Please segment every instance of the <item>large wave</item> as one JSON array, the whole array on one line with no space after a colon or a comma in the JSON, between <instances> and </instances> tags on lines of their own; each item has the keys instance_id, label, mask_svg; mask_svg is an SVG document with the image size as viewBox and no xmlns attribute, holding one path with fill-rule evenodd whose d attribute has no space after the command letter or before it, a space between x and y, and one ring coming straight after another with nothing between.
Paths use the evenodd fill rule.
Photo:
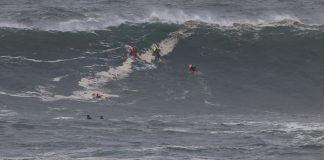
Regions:
<instances>
[{"instance_id":1,"label":"large wave","mask_svg":"<svg viewBox=\"0 0 324 160\"><path fill-rule=\"evenodd\" d=\"M36 22L32 23L26 23L13 20L8 20L0 19L0 27L5 28L34 29L49 31L84 31L105 30L109 27L118 26L122 24L132 24L155 23L184 24L187 22L193 21L210 25L216 25L226 27L230 27L237 24L260 26L267 26L271 25L273 26L283 22L298 23L309 25L321 25L321 22L315 22L311 23L307 21L304 21L302 17L299 17L293 14L283 13L278 13L262 14L254 17L250 16L226 16L213 12L206 12L177 9L154 9L145 11L141 14L127 15L112 13L100 13L88 14L78 17L68 17L58 20L48 20L43 23Z\"/></svg>"},{"instance_id":2,"label":"large wave","mask_svg":"<svg viewBox=\"0 0 324 160\"><path fill-rule=\"evenodd\" d=\"M2 34L0 50L2 54L0 58L3 66L2 70L3 80L1 94L14 97L37 98L43 101L72 100L81 101L94 101L92 94L98 92L108 97L125 101L125 95L130 96L129 92L142 92L149 93L164 92L165 87L170 89L165 93L160 95L167 103L182 102L212 106L221 106L225 104L239 105L242 101L246 105L261 106L287 104L294 106L302 106L311 104L320 105L320 81L322 73L322 54L323 48L320 43L324 39L322 27L305 28L302 24L286 22L271 26L236 25L227 27L208 25L191 21L180 25L158 23L126 24L104 30L100 30L88 32L74 32L46 31L4 28L0 30ZM127 43L137 47L144 64L125 57L126 53L124 47ZM187 63L198 64L201 75L193 79L186 76L185 72ZM161 47L162 63L156 63L150 51L151 47L155 42ZM159 79L157 86L146 85L141 82L154 81L154 78ZM127 99L127 103L135 103L142 98L135 96ZM149 101L159 101L159 97L152 97ZM191 95L198 99L190 99ZM148 78L142 74L149 74ZM144 85L142 89L136 87ZM18 77L28 77L23 79Z\"/></svg>"}]
</instances>

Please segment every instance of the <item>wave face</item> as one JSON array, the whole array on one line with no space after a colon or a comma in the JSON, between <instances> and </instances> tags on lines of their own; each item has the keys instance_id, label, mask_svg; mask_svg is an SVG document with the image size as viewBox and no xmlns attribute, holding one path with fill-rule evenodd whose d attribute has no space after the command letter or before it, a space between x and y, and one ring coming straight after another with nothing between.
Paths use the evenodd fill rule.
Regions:
<instances>
[{"instance_id":1,"label":"wave face","mask_svg":"<svg viewBox=\"0 0 324 160\"><path fill-rule=\"evenodd\" d=\"M277 26L256 26L238 25L230 27L212 26L195 22L191 22L183 25L161 24L160 23L131 25L127 24L105 30L86 32L60 32L4 28L0 30L2 36L0 40L1 62L3 66L1 72L3 81L1 87L3 95L14 95L26 97L33 97L42 101L74 100L87 102L93 100L91 93L100 92L114 98L119 103L126 101L135 102L143 106L167 106L175 104L192 108L196 105L205 105L222 104L232 106L245 106L250 109L259 108L290 110L316 112L322 107L322 94L323 57L322 53L324 49L321 43L324 38L323 29L319 27L306 28L306 26L298 23L291 25L284 22ZM126 57L126 51L124 47L127 43L137 47L141 58L147 62L140 62ZM149 51L150 46L155 43L159 44L163 60L160 64L153 61L154 58ZM199 69L200 75L189 75L186 69L187 63L194 63ZM147 96L147 100L139 100ZM152 96L153 92L157 96Z\"/></svg>"},{"instance_id":2,"label":"wave face","mask_svg":"<svg viewBox=\"0 0 324 160\"><path fill-rule=\"evenodd\" d=\"M122 1L93 0L63 1L59 0L47 1L16 1L2 0L0 4L0 87L0 140L9 145L0 147L1 158L10 159L93 159L99 158L124 159L213 159L252 159L259 156L268 159L318 159L323 156L323 128L324 60L324 21L322 12L324 3L320 1L305 2L299 1L284 2L279 0L259 1L246 0L238 2L226 0L184 1L186 0L153 2L146 0ZM135 60L127 56L126 48L133 45L138 52L140 60ZM161 61L156 60L149 49L156 43L161 50ZM198 72L190 73L186 67L191 63L197 66ZM102 94L102 98L95 98L96 93ZM90 115L93 120L87 120L85 115Z\"/></svg>"}]
</instances>

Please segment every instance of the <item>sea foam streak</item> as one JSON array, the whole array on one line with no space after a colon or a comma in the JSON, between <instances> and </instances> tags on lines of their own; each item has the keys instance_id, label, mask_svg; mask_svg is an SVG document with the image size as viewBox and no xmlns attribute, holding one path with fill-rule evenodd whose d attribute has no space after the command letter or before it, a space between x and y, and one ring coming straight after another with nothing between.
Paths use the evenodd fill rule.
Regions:
<instances>
[{"instance_id":1,"label":"sea foam streak","mask_svg":"<svg viewBox=\"0 0 324 160\"><path fill-rule=\"evenodd\" d=\"M103 96L103 98L99 99L94 99L93 93L98 93L98 91L96 90L78 91L75 91L72 93L73 94L68 96L64 95L54 95L53 93L49 92L44 89L39 89L40 91L39 98L43 101L49 101L66 100L84 101L87 101L96 102L96 101L111 97L119 97L119 95L110 94L106 93L101 93Z\"/></svg>"},{"instance_id":2,"label":"sea foam streak","mask_svg":"<svg viewBox=\"0 0 324 160\"><path fill-rule=\"evenodd\" d=\"M68 76L69 75L64 75L62 76L56 77L51 80L54 82L58 82L62 80L64 78Z\"/></svg>"},{"instance_id":3,"label":"sea foam streak","mask_svg":"<svg viewBox=\"0 0 324 160\"><path fill-rule=\"evenodd\" d=\"M8 56L0 56L1 59L0 60L3 59L4 59L10 62L23 61L25 61L37 63L57 63L61 62L70 61L82 59L84 59L87 57L79 57L68 59L59 59L50 61L46 60L40 60L28 58L21 56L16 57Z\"/></svg>"}]
</instances>

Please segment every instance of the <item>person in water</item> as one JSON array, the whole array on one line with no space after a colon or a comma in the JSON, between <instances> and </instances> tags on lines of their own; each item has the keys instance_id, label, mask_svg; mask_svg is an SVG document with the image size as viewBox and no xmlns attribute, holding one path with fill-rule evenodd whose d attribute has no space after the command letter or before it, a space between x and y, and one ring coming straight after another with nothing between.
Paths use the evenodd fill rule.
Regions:
<instances>
[{"instance_id":1,"label":"person in water","mask_svg":"<svg viewBox=\"0 0 324 160\"><path fill-rule=\"evenodd\" d=\"M128 49L128 51L129 55L133 57L134 59L138 58L138 56L135 48L130 46Z\"/></svg>"},{"instance_id":2,"label":"person in water","mask_svg":"<svg viewBox=\"0 0 324 160\"><path fill-rule=\"evenodd\" d=\"M87 118L88 120L92 119L89 114L88 116L87 114Z\"/></svg>"},{"instance_id":3,"label":"person in water","mask_svg":"<svg viewBox=\"0 0 324 160\"><path fill-rule=\"evenodd\" d=\"M197 67L192 64L189 64L188 66L188 70L193 73L195 73L197 71Z\"/></svg>"},{"instance_id":4,"label":"person in water","mask_svg":"<svg viewBox=\"0 0 324 160\"><path fill-rule=\"evenodd\" d=\"M152 48L152 52L153 56L156 56L154 57L160 61L160 56L161 58L160 52L161 52L159 48L158 48L156 44L154 44Z\"/></svg>"},{"instance_id":5,"label":"person in water","mask_svg":"<svg viewBox=\"0 0 324 160\"><path fill-rule=\"evenodd\" d=\"M103 98L103 95L97 92L98 93L93 93L93 95L92 93L93 97L98 98L98 99Z\"/></svg>"}]
</instances>

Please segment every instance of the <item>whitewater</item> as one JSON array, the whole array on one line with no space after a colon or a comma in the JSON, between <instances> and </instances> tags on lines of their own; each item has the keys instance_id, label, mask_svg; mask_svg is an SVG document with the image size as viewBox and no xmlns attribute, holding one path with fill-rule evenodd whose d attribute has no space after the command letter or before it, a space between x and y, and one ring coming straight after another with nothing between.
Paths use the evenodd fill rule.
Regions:
<instances>
[{"instance_id":1,"label":"whitewater","mask_svg":"<svg viewBox=\"0 0 324 160\"><path fill-rule=\"evenodd\" d=\"M63 159L122 159L156 159L171 160L175 159L260 160L303 160L307 159L320 160L324 159L324 100L324 45L324 2L317 0L307 2L295 0L289 1L271 0L261 1L207 0L203 1L169 0L156 2L147 0L120 1L102 0L47 0L41 1L23 0L19 1L1 0L0 6L0 159L6 160ZM161 61L156 60L150 49L156 44L161 51ZM126 49L128 45L136 48L139 58L135 59L129 56ZM198 70L195 74L187 69L188 64L194 64Z\"/></svg>"}]
</instances>

